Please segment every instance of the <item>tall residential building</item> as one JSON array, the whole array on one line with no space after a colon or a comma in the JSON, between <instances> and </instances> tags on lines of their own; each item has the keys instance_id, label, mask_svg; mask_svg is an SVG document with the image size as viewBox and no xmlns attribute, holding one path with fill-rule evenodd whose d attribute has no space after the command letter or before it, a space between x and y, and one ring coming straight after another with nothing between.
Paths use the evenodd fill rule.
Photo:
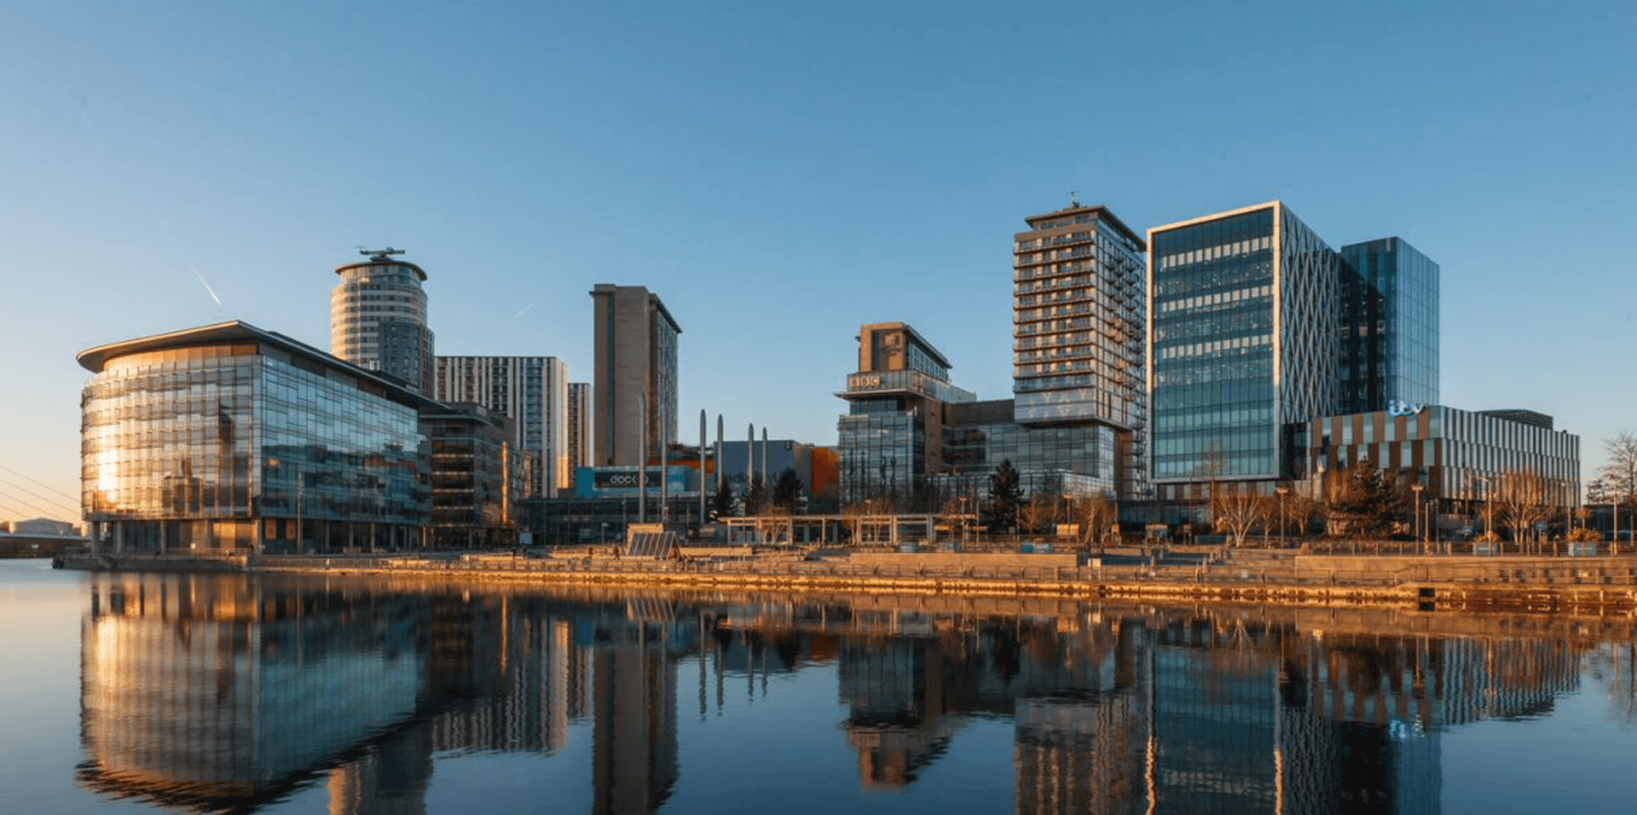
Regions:
<instances>
[{"instance_id":1,"label":"tall residential building","mask_svg":"<svg viewBox=\"0 0 1637 815\"><path fill-rule=\"evenodd\" d=\"M1152 476L1162 499L1171 497L1164 485L1217 481L1273 481L1287 476L1292 444L1285 427L1337 412L1341 402L1339 378L1341 260L1340 256L1279 201L1267 203L1149 229L1148 349Z\"/></svg>"},{"instance_id":2,"label":"tall residential building","mask_svg":"<svg viewBox=\"0 0 1637 815\"><path fill-rule=\"evenodd\" d=\"M1114 430L1116 454L1104 463L1120 497L1138 497L1147 491L1145 348L1146 269L1144 240L1105 208L1071 203L1070 208L1025 218L1030 230L1014 235L1014 421L1026 426L1098 424Z\"/></svg>"},{"instance_id":3,"label":"tall residential building","mask_svg":"<svg viewBox=\"0 0 1637 815\"><path fill-rule=\"evenodd\" d=\"M637 466L645 448L650 458L657 455L663 426L665 439L677 440L678 414L678 339L682 330L660 300L645 287L597 284L590 293L595 307L594 461L597 466Z\"/></svg>"},{"instance_id":4,"label":"tall residential building","mask_svg":"<svg viewBox=\"0 0 1637 815\"><path fill-rule=\"evenodd\" d=\"M1391 237L1343 246L1340 253L1344 265L1341 381L1344 412L1357 413L1386 410L1389 400L1424 405L1438 405L1440 396L1439 369L1439 266L1399 237Z\"/></svg>"},{"instance_id":5,"label":"tall residential building","mask_svg":"<svg viewBox=\"0 0 1637 815\"><path fill-rule=\"evenodd\" d=\"M527 457L526 495L555 497L558 490L570 487L567 421L567 365L551 356L440 356L436 358L437 381L436 398L446 402L476 404L511 418L515 426L512 448Z\"/></svg>"},{"instance_id":6,"label":"tall residential building","mask_svg":"<svg viewBox=\"0 0 1637 815\"><path fill-rule=\"evenodd\" d=\"M579 468L590 466L592 461L592 385L588 383L568 383L566 414L566 446L569 473L567 487L572 488Z\"/></svg>"},{"instance_id":7,"label":"tall residential building","mask_svg":"<svg viewBox=\"0 0 1637 815\"><path fill-rule=\"evenodd\" d=\"M847 389L837 395L849 402L848 412L838 422L841 501L846 504L870 498L904 496L925 486L927 477L943 473L943 423L947 404L973 402L975 395L950 384L948 360L911 327L901 322L862 325L858 338L859 369L847 377Z\"/></svg>"},{"instance_id":8,"label":"tall residential building","mask_svg":"<svg viewBox=\"0 0 1637 815\"><path fill-rule=\"evenodd\" d=\"M331 294L331 354L363 368L396 377L425 395L434 389L434 338L427 321L427 296L421 285L428 277L418 265L392 258L403 251L390 249L377 251L365 250L369 261L340 266L334 271L342 278Z\"/></svg>"}]
</instances>

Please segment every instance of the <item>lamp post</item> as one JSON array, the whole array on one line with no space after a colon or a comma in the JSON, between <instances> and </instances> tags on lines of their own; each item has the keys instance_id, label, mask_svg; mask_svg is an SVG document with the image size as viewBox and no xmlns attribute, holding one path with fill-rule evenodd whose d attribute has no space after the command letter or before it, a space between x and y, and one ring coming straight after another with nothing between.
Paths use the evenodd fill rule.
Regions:
<instances>
[{"instance_id":1,"label":"lamp post","mask_svg":"<svg viewBox=\"0 0 1637 815\"><path fill-rule=\"evenodd\" d=\"M1281 484L1275 488L1279 501L1280 527L1280 534L1279 539L1282 549L1286 543L1285 504L1285 499L1290 490L1289 485Z\"/></svg>"},{"instance_id":2,"label":"lamp post","mask_svg":"<svg viewBox=\"0 0 1637 815\"><path fill-rule=\"evenodd\" d=\"M1414 530L1417 541L1423 541L1422 548L1422 554L1426 553L1425 547L1423 539L1420 498L1425 486L1417 483L1410 486L1415 497L1415 517Z\"/></svg>"}]
</instances>

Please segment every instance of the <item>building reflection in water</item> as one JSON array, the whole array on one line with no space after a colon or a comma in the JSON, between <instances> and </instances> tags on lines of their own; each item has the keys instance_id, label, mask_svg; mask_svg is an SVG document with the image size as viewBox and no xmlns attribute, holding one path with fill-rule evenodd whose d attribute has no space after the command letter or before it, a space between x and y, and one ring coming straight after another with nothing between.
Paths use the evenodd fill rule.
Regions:
<instances>
[{"instance_id":1,"label":"building reflection in water","mask_svg":"<svg viewBox=\"0 0 1637 815\"><path fill-rule=\"evenodd\" d=\"M1381 626L1279 612L1054 605L1044 613L891 607L890 600L814 603L765 598L682 601L650 597L585 597L383 589L364 582L336 584L211 576L96 576L82 633L82 785L99 792L190 811L252 810L317 784L328 794L330 813L421 813L438 758L499 751L555 755L588 730L593 813L660 812L683 778L677 709L688 679L702 721L738 698L769 694L769 676L830 664L835 669L846 737L866 790L911 790L978 718L1013 722L1014 807L1018 813L1255 812L1437 812L1441 789L1440 733L1481 719L1541 716L1578 684L1580 657L1592 645L1551 637L1382 635Z\"/></svg>"}]
</instances>

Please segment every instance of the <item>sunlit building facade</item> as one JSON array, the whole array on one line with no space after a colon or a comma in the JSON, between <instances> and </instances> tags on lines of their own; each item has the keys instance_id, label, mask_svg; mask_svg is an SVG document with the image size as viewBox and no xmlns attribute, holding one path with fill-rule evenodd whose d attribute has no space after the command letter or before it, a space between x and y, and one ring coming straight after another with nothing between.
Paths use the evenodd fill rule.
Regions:
<instances>
[{"instance_id":1,"label":"sunlit building facade","mask_svg":"<svg viewBox=\"0 0 1637 815\"><path fill-rule=\"evenodd\" d=\"M1182 486L1219 481L1258 482L1267 487L1284 477L1290 449L1284 426L1337 412L1340 405L1340 256L1280 201L1276 201L1149 229L1148 351L1152 476L1161 498L1183 497Z\"/></svg>"},{"instance_id":2,"label":"sunlit building facade","mask_svg":"<svg viewBox=\"0 0 1637 815\"><path fill-rule=\"evenodd\" d=\"M430 396L435 386L434 338L427 321L427 297L422 285L428 276L418 265L392 258L401 251L392 249L377 252L365 251L369 261L340 266L334 271L342 278L331 292L331 354L365 369L380 372L403 381L410 388Z\"/></svg>"},{"instance_id":3,"label":"sunlit building facade","mask_svg":"<svg viewBox=\"0 0 1637 815\"><path fill-rule=\"evenodd\" d=\"M420 547L430 514L429 455L418 412L442 407L396 382L273 332L234 321L99 346L79 353L78 362L93 374L82 394L82 504L94 544L120 551L327 551Z\"/></svg>"},{"instance_id":4,"label":"sunlit building facade","mask_svg":"<svg viewBox=\"0 0 1637 815\"><path fill-rule=\"evenodd\" d=\"M1433 515L1428 522L1444 529L1479 517L1486 495L1519 488L1522 478L1546 505L1566 510L1580 505L1580 441L1578 435L1555 429L1552 417L1526 410L1472 412L1444 406L1430 405L1404 409L1319 417L1299 427L1295 432L1296 476L1311 478L1319 495L1326 480L1365 461L1400 481L1421 488L1416 500L1431 502Z\"/></svg>"},{"instance_id":5,"label":"sunlit building facade","mask_svg":"<svg viewBox=\"0 0 1637 815\"><path fill-rule=\"evenodd\" d=\"M565 449L568 462L568 480L563 486L565 491L573 491L578 470L591 464L593 431L592 420L592 394L593 386L589 383L568 383L565 410Z\"/></svg>"}]
</instances>

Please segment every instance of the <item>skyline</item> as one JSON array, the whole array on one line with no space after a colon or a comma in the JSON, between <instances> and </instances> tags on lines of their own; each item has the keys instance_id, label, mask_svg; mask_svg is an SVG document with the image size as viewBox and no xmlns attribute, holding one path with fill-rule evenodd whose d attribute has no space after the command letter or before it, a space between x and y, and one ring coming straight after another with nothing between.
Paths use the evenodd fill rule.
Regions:
<instances>
[{"instance_id":1,"label":"skyline","mask_svg":"<svg viewBox=\"0 0 1637 815\"><path fill-rule=\"evenodd\" d=\"M1530 408L1581 437L1583 481L1602 463L1601 440L1637 426L1626 406L1637 393L1610 350L1633 328L1631 264L1615 236L1637 210L1630 55L1618 35L1637 21L1637 9L1609 2L1554 15L1549 5L1321 10L1290 3L1246 9L1187 4L1140 14L1062 5L1020 19L1002 9L922 4L785 9L723 4L700 10L648 4L642 14L599 8L486 7L458 12L388 6L240 8L55 6L0 11L0 72L26 81L0 85L0 216L13 228L0 248L0 333L9 393L0 434L0 465L78 495L80 351L108 342L238 318L326 349L333 268L356 260L355 245L401 246L428 274L429 319L440 355L551 355L566 361L570 381L592 381L592 285L646 285L680 322L680 412L766 426L772 436L833 445L861 323L907 321L950 359L954 383L988 400L1011 396L1011 239L1029 217L1080 202L1105 205L1135 231L1279 198L1333 245L1399 235L1442 266L1443 403L1462 409ZM12 521L19 481L0 479L0 516Z\"/></svg>"}]
</instances>

